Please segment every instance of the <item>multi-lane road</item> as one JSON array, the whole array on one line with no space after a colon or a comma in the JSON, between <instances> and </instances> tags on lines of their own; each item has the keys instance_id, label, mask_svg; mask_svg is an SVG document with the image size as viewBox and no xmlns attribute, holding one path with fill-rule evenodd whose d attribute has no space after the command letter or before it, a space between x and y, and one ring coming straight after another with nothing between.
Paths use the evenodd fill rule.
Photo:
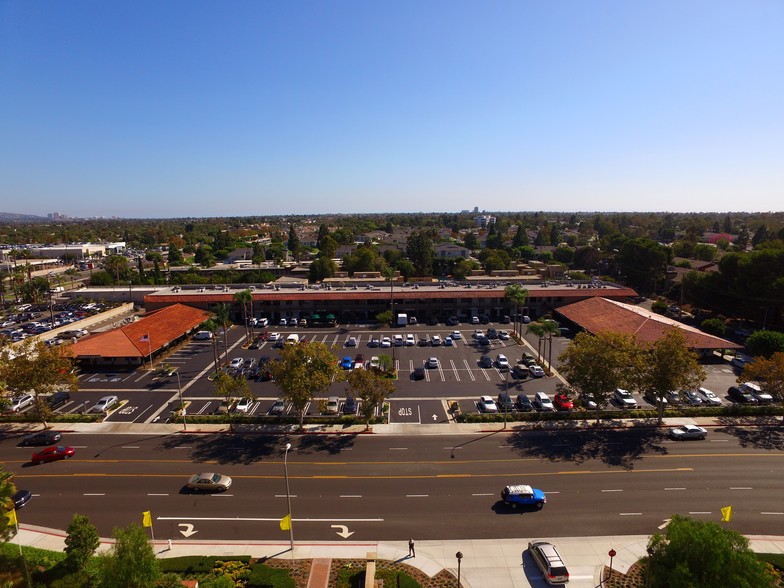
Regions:
<instances>
[{"instance_id":1,"label":"multi-lane road","mask_svg":"<svg viewBox=\"0 0 784 588\"><path fill-rule=\"evenodd\" d=\"M35 496L19 515L22 522L65 530L74 512L88 515L103 537L110 535L113 527L140 521L142 511L151 510L156 537L208 539L286 539L277 522L287 513L283 458L285 442L293 443L287 459L297 540L402 540L413 535L423 539L495 538L546 535L571 536L646 534L659 529L674 512L718 522L722 506L733 506L733 517L728 526L744 533L779 534L784 523L784 437L780 430L724 427L713 430L706 441L672 442L654 429L569 432L523 431L482 435L389 436L371 435L312 436L212 435L109 435L66 433L62 442L77 449L72 460L35 466L28 463L33 449L16 446L20 437L6 436L0 443L0 458L14 475L17 486L31 490ZM514 483L530 484L546 491L548 502L542 511L516 511L499 503L501 488ZM182 491L189 473L214 470L231 476L235 482L227 493L213 495L192 495Z\"/></svg>"}]
</instances>

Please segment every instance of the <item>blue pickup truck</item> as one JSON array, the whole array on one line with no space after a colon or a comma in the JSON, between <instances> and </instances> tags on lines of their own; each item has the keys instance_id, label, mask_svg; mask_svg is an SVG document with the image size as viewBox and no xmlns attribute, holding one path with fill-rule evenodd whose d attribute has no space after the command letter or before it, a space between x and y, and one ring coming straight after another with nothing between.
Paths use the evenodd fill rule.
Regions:
<instances>
[{"instance_id":1,"label":"blue pickup truck","mask_svg":"<svg viewBox=\"0 0 784 588\"><path fill-rule=\"evenodd\" d=\"M527 485L511 485L505 487L501 493L501 498L506 505L510 505L515 508L519 505L530 506L534 506L538 509L542 509L546 501L546 495L540 490Z\"/></svg>"}]
</instances>

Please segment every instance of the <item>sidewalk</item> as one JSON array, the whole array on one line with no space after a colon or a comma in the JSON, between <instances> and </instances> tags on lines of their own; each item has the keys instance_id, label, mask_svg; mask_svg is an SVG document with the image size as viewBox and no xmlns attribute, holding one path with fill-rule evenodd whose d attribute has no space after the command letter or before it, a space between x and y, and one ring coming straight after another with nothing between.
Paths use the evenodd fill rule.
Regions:
<instances>
[{"instance_id":1,"label":"sidewalk","mask_svg":"<svg viewBox=\"0 0 784 588\"><path fill-rule=\"evenodd\" d=\"M549 538L545 537L510 539L443 541L416 541L416 557L408 557L408 542L321 542L295 543L294 559L365 559L369 552L376 552L378 560L398 561L417 568L431 577L443 569L457 574L457 552L461 552L461 584L466 588L519 588L545 585L540 573L525 552L529 539L544 539L556 544L570 571L570 586L578 588L593 588L598 585L602 568L609 563L608 552L614 548L613 569L623 572L627 571L630 565L646 554L647 535L573 538ZM167 539L155 540L154 548L160 558L194 555L249 555L255 558L291 558L288 542L265 542L174 540L170 551ZM21 524L18 540L21 544L54 551L63 551L65 531ZM749 536L753 551L784 554L784 536ZM108 551L113 541L102 537L99 552ZM326 583L312 588L326 588Z\"/></svg>"}]
</instances>

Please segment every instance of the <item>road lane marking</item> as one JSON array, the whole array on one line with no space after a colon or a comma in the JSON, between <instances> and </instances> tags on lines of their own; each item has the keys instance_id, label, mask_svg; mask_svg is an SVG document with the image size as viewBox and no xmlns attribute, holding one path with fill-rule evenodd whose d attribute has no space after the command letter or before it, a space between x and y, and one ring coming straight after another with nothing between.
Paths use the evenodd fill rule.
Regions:
<instances>
[{"instance_id":1,"label":"road lane marking","mask_svg":"<svg viewBox=\"0 0 784 588\"><path fill-rule=\"evenodd\" d=\"M619 513L620 516L640 516L643 514L640 512L629 512L625 513Z\"/></svg>"},{"instance_id":2,"label":"road lane marking","mask_svg":"<svg viewBox=\"0 0 784 588\"><path fill-rule=\"evenodd\" d=\"M600 491L604 493L613 492L621 492L624 490L620 489L604 489Z\"/></svg>"},{"instance_id":3,"label":"road lane marking","mask_svg":"<svg viewBox=\"0 0 784 588\"><path fill-rule=\"evenodd\" d=\"M425 497L429 497L429 495L425 494L415 494L411 495L406 495L407 498L414 498Z\"/></svg>"},{"instance_id":4,"label":"road lane marking","mask_svg":"<svg viewBox=\"0 0 784 588\"><path fill-rule=\"evenodd\" d=\"M776 512L764 511L759 514L766 515L780 515L778 516L784 515L784 512Z\"/></svg>"},{"instance_id":5,"label":"road lane marking","mask_svg":"<svg viewBox=\"0 0 784 588\"><path fill-rule=\"evenodd\" d=\"M694 515L709 515L713 513L710 511L689 511L689 513L687 514Z\"/></svg>"},{"instance_id":6,"label":"road lane marking","mask_svg":"<svg viewBox=\"0 0 784 588\"><path fill-rule=\"evenodd\" d=\"M281 494L277 494L273 496L276 498L287 498L288 496L286 495ZM289 496L291 497L291 498L295 498L298 496L293 494Z\"/></svg>"},{"instance_id":7,"label":"road lane marking","mask_svg":"<svg viewBox=\"0 0 784 588\"><path fill-rule=\"evenodd\" d=\"M664 488L665 491L684 491L687 489L684 487L667 487L669 488Z\"/></svg>"},{"instance_id":8,"label":"road lane marking","mask_svg":"<svg viewBox=\"0 0 784 588\"><path fill-rule=\"evenodd\" d=\"M183 516L179 517L163 516L155 516L156 520L179 520L202 521L221 521L244 522L280 522L280 517L269 518L241 517L201 517ZM358 519L336 518L324 519L302 518L292 518L292 521L301 522L384 522L384 518L370 518Z\"/></svg>"},{"instance_id":9,"label":"road lane marking","mask_svg":"<svg viewBox=\"0 0 784 588\"><path fill-rule=\"evenodd\" d=\"M84 496L105 496L105 493L85 493Z\"/></svg>"},{"instance_id":10,"label":"road lane marking","mask_svg":"<svg viewBox=\"0 0 784 588\"><path fill-rule=\"evenodd\" d=\"M494 494L492 493L475 493L470 496L480 497L489 496L494 496Z\"/></svg>"},{"instance_id":11,"label":"road lane marking","mask_svg":"<svg viewBox=\"0 0 784 588\"><path fill-rule=\"evenodd\" d=\"M731 487L728 489L733 490L751 490L754 488L750 487Z\"/></svg>"},{"instance_id":12,"label":"road lane marking","mask_svg":"<svg viewBox=\"0 0 784 588\"><path fill-rule=\"evenodd\" d=\"M729 439L711 439L710 442L714 443L729 442Z\"/></svg>"},{"instance_id":13,"label":"road lane marking","mask_svg":"<svg viewBox=\"0 0 784 588\"><path fill-rule=\"evenodd\" d=\"M123 446L120 448L125 449L138 449L141 447L139 446Z\"/></svg>"},{"instance_id":14,"label":"road lane marking","mask_svg":"<svg viewBox=\"0 0 784 588\"><path fill-rule=\"evenodd\" d=\"M339 495L340 498L362 498L362 495Z\"/></svg>"},{"instance_id":15,"label":"road lane marking","mask_svg":"<svg viewBox=\"0 0 784 588\"><path fill-rule=\"evenodd\" d=\"M147 496L169 496L169 494L167 493L148 493Z\"/></svg>"},{"instance_id":16,"label":"road lane marking","mask_svg":"<svg viewBox=\"0 0 784 588\"><path fill-rule=\"evenodd\" d=\"M405 447L390 447L389 450L392 451L406 450L409 448Z\"/></svg>"}]
</instances>

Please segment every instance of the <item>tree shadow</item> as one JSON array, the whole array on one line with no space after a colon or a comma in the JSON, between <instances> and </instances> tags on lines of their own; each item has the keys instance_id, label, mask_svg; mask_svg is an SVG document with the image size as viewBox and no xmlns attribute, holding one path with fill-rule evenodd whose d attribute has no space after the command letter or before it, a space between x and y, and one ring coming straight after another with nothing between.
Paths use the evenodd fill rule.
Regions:
<instances>
[{"instance_id":1,"label":"tree shadow","mask_svg":"<svg viewBox=\"0 0 784 588\"><path fill-rule=\"evenodd\" d=\"M189 446L189 459L196 463L214 462L223 465L248 465L266 458L282 456L283 451L279 435L239 434L191 435L184 433L165 437L160 444L160 448L166 450L184 446Z\"/></svg>"},{"instance_id":2,"label":"tree shadow","mask_svg":"<svg viewBox=\"0 0 784 588\"><path fill-rule=\"evenodd\" d=\"M553 462L565 461L581 464L589 460L597 460L611 466L632 470L635 464L649 454L665 455L669 452L661 443L665 436L656 428L636 428L581 430L566 429L541 431L517 431L510 436L508 441L522 457L536 457Z\"/></svg>"},{"instance_id":3,"label":"tree shadow","mask_svg":"<svg viewBox=\"0 0 784 588\"><path fill-rule=\"evenodd\" d=\"M305 453L309 454L314 453L326 453L331 455L338 454L345 449L353 446L356 438L358 434L352 433L351 434L333 435L306 435L299 438L299 442L297 446L297 452L301 454Z\"/></svg>"},{"instance_id":4,"label":"tree shadow","mask_svg":"<svg viewBox=\"0 0 784 588\"><path fill-rule=\"evenodd\" d=\"M780 417L766 416L764 417L719 417L718 422L721 426L715 430L730 435L736 438L742 447L750 447L771 450L784 450L784 428Z\"/></svg>"}]
</instances>

